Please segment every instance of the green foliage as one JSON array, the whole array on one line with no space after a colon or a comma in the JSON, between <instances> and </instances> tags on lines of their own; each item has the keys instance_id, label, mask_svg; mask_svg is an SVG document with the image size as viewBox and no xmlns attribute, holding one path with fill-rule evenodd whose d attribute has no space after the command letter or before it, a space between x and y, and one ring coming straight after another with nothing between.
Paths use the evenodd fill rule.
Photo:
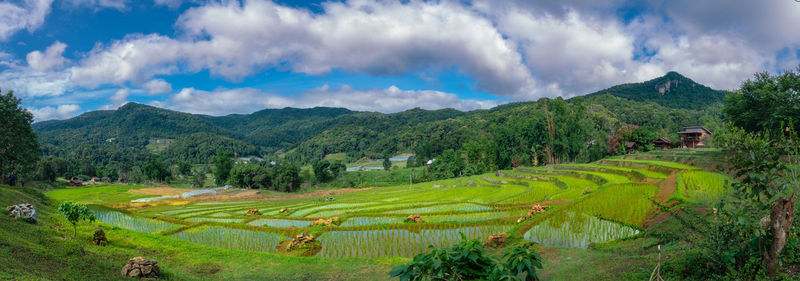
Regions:
<instances>
[{"instance_id":1,"label":"green foliage","mask_svg":"<svg viewBox=\"0 0 800 281\"><path fill-rule=\"evenodd\" d=\"M90 222L94 222L96 218L89 208L84 204L77 203L73 202L64 202L58 205L58 211L73 225L74 229L74 237L77 237L77 223L83 220L87 220Z\"/></svg>"},{"instance_id":2,"label":"green foliage","mask_svg":"<svg viewBox=\"0 0 800 281\"><path fill-rule=\"evenodd\" d=\"M587 95L589 97L608 94L634 101L647 101L654 102L662 106L681 109L701 109L711 104L718 103L722 101L725 95L723 92L715 90L697 83L686 77L676 72L668 72L666 75L655 79L639 83L632 83L619 85Z\"/></svg>"},{"instance_id":3,"label":"green foliage","mask_svg":"<svg viewBox=\"0 0 800 281\"><path fill-rule=\"evenodd\" d=\"M37 141L37 135L32 128L33 116L30 112L20 106L21 99L14 96L13 91L8 91L4 94L0 91L0 129L0 143L3 143L0 147L0 183L6 183L9 174L21 174L29 171L36 162L40 151L39 143Z\"/></svg>"},{"instance_id":4,"label":"green foliage","mask_svg":"<svg viewBox=\"0 0 800 281\"><path fill-rule=\"evenodd\" d=\"M230 157L230 153L226 151L221 151L223 152L218 152L214 160L214 171L215 183L218 185L222 185L226 183L230 174L231 169L233 168L234 162Z\"/></svg>"},{"instance_id":5,"label":"green foliage","mask_svg":"<svg viewBox=\"0 0 800 281\"><path fill-rule=\"evenodd\" d=\"M171 171L164 163L159 160L154 158L152 159L142 167L142 171L146 177L150 179L155 181L162 182L166 181L171 175Z\"/></svg>"},{"instance_id":6,"label":"green foliage","mask_svg":"<svg viewBox=\"0 0 800 281\"><path fill-rule=\"evenodd\" d=\"M771 131L773 137L777 137L788 126L792 126L793 131L800 131L800 102L800 66L794 71L788 71L778 75L772 75L766 72L756 74L753 80L746 80L737 92L729 93L726 99L726 104L723 110L727 120L731 122L736 126L750 132Z\"/></svg>"},{"instance_id":7,"label":"green foliage","mask_svg":"<svg viewBox=\"0 0 800 281\"><path fill-rule=\"evenodd\" d=\"M382 165L385 171L390 171L390 170L392 166L392 162L390 161L390 157L392 157L388 154L385 154L383 158Z\"/></svg>"},{"instance_id":8,"label":"green foliage","mask_svg":"<svg viewBox=\"0 0 800 281\"><path fill-rule=\"evenodd\" d=\"M534 243L526 244L510 248L503 257L505 262L499 263L487 255L478 240L467 240L462 232L463 241L451 247L438 249L433 246L429 246L430 252L416 255L410 263L394 267L389 274L393 277L398 277L401 281L444 280L538 280L537 269L542 269L541 257L530 248ZM519 274L526 277L523 279L518 279Z\"/></svg>"},{"instance_id":9,"label":"green foliage","mask_svg":"<svg viewBox=\"0 0 800 281\"><path fill-rule=\"evenodd\" d=\"M190 163L186 162L180 162L178 165L178 170L181 175L185 175L186 176L191 175L191 171L192 167Z\"/></svg>"},{"instance_id":10,"label":"green foliage","mask_svg":"<svg viewBox=\"0 0 800 281\"><path fill-rule=\"evenodd\" d=\"M275 167L275 175L274 184L277 188L277 190L288 192L294 192L299 187L301 180L299 173L299 167L293 163L288 161L284 161Z\"/></svg>"},{"instance_id":11,"label":"green foliage","mask_svg":"<svg viewBox=\"0 0 800 281\"><path fill-rule=\"evenodd\" d=\"M261 151L255 146L232 138L211 133L201 132L184 136L179 138L164 151L162 155L174 163L178 162L201 163L211 163L218 151L227 151L239 156L261 155Z\"/></svg>"},{"instance_id":12,"label":"green foliage","mask_svg":"<svg viewBox=\"0 0 800 281\"><path fill-rule=\"evenodd\" d=\"M229 182L235 186L247 188L269 188L272 184L272 172L271 170L256 164L243 164L234 166L230 172Z\"/></svg>"}]
</instances>

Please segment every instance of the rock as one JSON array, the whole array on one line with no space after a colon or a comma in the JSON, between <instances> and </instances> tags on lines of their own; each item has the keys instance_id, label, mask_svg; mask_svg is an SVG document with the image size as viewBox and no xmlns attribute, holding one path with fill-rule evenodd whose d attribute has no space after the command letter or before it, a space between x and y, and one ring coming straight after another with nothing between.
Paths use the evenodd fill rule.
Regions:
<instances>
[{"instance_id":1,"label":"rock","mask_svg":"<svg viewBox=\"0 0 800 281\"><path fill-rule=\"evenodd\" d=\"M484 247L488 247L497 248L502 247L505 243L505 242L508 237L508 235L504 233L500 233L502 234L496 234L490 235L487 239L483 244Z\"/></svg>"},{"instance_id":2,"label":"rock","mask_svg":"<svg viewBox=\"0 0 800 281\"><path fill-rule=\"evenodd\" d=\"M257 209L249 209L246 214L246 216L261 215L263 214Z\"/></svg>"},{"instance_id":3,"label":"rock","mask_svg":"<svg viewBox=\"0 0 800 281\"><path fill-rule=\"evenodd\" d=\"M160 271L156 261L148 259L141 257L135 257L128 260L121 270L121 275L134 278L159 278Z\"/></svg>"},{"instance_id":4,"label":"rock","mask_svg":"<svg viewBox=\"0 0 800 281\"><path fill-rule=\"evenodd\" d=\"M101 229L99 229L95 231L93 239L93 243L96 245L105 246L108 244L108 241L103 230Z\"/></svg>"},{"instance_id":5,"label":"rock","mask_svg":"<svg viewBox=\"0 0 800 281\"><path fill-rule=\"evenodd\" d=\"M317 225L325 226L329 226L338 225L339 223L339 218L337 217L332 217L325 219L321 218L317 220L312 223L312 226L319 226Z\"/></svg>"},{"instance_id":6,"label":"rock","mask_svg":"<svg viewBox=\"0 0 800 281\"><path fill-rule=\"evenodd\" d=\"M10 212L10 216L16 218L14 219L19 219L28 220L35 223L37 219L36 214L34 207L30 204L20 204L18 205L14 205L6 207L6 211Z\"/></svg>"},{"instance_id":7,"label":"rock","mask_svg":"<svg viewBox=\"0 0 800 281\"><path fill-rule=\"evenodd\" d=\"M286 213L289 209L290 208L283 208L278 212L282 213Z\"/></svg>"},{"instance_id":8,"label":"rock","mask_svg":"<svg viewBox=\"0 0 800 281\"><path fill-rule=\"evenodd\" d=\"M420 215L409 215L406 219L405 221L407 222L414 223L420 223L424 222L421 217Z\"/></svg>"}]
</instances>

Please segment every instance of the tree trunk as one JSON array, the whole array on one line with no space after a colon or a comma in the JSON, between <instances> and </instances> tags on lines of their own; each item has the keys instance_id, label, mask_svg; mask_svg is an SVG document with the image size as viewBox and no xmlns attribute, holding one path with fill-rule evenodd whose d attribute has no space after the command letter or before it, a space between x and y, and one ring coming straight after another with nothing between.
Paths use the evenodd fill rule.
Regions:
<instances>
[{"instance_id":1,"label":"tree trunk","mask_svg":"<svg viewBox=\"0 0 800 281\"><path fill-rule=\"evenodd\" d=\"M764 253L763 263L769 276L775 276L777 272L778 266L780 259L780 254L786 244L787 234L792 225L794 217L794 209L795 195L793 194L788 197L780 197L775 204L772 209L770 217L770 223L769 227L773 237L771 246L768 247Z\"/></svg>"}]
</instances>

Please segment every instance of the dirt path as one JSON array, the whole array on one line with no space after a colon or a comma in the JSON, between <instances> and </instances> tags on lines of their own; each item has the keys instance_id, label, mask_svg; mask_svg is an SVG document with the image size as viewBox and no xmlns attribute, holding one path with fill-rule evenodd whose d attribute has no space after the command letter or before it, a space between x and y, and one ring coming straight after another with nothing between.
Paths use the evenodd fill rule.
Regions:
<instances>
[{"instance_id":1,"label":"dirt path","mask_svg":"<svg viewBox=\"0 0 800 281\"><path fill-rule=\"evenodd\" d=\"M655 200L663 204L670 198L677 188L677 172L673 170L668 177L661 181L659 185L659 191L656 195L654 199Z\"/></svg>"}]
</instances>

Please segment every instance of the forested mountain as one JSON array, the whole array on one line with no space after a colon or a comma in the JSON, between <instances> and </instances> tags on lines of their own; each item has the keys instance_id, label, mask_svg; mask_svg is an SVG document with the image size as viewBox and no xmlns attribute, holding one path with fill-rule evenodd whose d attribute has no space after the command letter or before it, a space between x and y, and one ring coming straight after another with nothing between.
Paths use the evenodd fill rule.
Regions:
<instances>
[{"instance_id":1,"label":"forested mountain","mask_svg":"<svg viewBox=\"0 0 800 281\"><path fill-rule=\"evenodd\" d=\"M639 83L632 83L619 85L587 95L587 97L609 94L634 101L651 101L663 106L679 109L701 109L715 103L721 103L726 94L722 91L714 90L706 86L699 84L688 78L674 71L668 72L665 76Z\"/></svg>"},{"instance_id":2,"label":"forested mountain","mask_svg":"<svg viewBox=\"0 0 800 281\"><path fill-rule=\"evenodd\" d=\"M237 114L219 117L178 112L130 102L116 110L89 112L68 120L42 122L34 124L45 154L75 160L86 160L100 166L147 161L154 156L173 164L181 162L208 163L219 149L241 156L261 156L268 159L285 159L302 163L310 163L333 153L346 153L350 161L365 157L380 157L386 153L415 152L419 161L445 154L449 151L470 150L485 157L489 152L494 162L481 165L507 167L513 163L532 164L549 162L586 161L604 156L608 152L607 141L626 124L644 126L656 135L677 138L676 132L683 126L703 125L713 131L719 127L723 92L711 89L672 71L663 77L640 83L620 85L585 96L564 100L560 98L507 104L492 109L463 112L451 109L433 110L414 109L392 114L352 111L340 108L267 109L250 114Z\"/></svg>"}]
</instances>

